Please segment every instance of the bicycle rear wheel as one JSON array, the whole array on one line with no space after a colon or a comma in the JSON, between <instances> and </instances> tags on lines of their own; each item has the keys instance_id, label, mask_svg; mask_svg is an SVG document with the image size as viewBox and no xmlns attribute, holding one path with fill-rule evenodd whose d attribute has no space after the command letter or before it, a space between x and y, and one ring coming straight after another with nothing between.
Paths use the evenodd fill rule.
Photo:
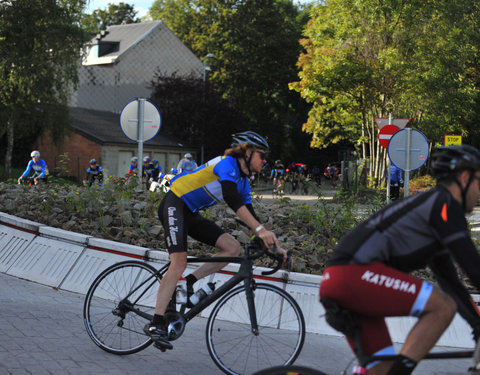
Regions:
<instances>
[{"instance_id":1,"label":"bicycle rear wheel","mask_svg":"<svg viewBox=\"0 0 480 375\"><path fill-rule=\"evenodd\" d=\"M262 370L251 375L326 375L325 373L318 371L314 369L301 366L297 366L278 366Z\"/></svg>"},{"instance_id":2,"label":"bicycle rear wheel","mask_svg":"<svg viewBox=\"0 0 480 375\"><path fill-rule=\"evenodd\" d=\"M148 322L147 315L153 316L158 288L161 277L155 274L157 269L146 263L138 261L125 261L113 265L102 272L93 282L86 295L83 311L84 322L87 332L96 345L108 352L121 355L135 353L145 348L152 343L151 338L143 333L143 328ZM137 291L133 291L145 282ZM138 310L134 313L132 309Z\"/></svg>"},{"instance_id":3,"label":"bicycle rear wheel","mask_svg":"<svg viewBox=\"0 0 480 375\"><path fill-rule=\"evenodd\" d=\"M207 345L210 355L217 366L224 372L231 375L250 374L266 367L292 364L298 356L303 346L305 335L305 323L302 311L294 299L288 293L274 285L259 283L254 286L254 299L259 331L257 336L252 332L246 295L244 286L237 287L223 296L214 308L208 320L206 330L206 337Z\"/></svg>"}]
</instances>

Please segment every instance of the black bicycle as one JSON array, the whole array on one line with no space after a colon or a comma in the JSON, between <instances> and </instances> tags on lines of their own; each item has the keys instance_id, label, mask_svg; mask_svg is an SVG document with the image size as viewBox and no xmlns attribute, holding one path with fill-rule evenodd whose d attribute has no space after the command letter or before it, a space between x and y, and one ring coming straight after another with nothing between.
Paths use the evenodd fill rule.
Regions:
<instances>
[{"instance_id":1,"label":"black bicycle","mask_svg":"<svg viewBox=\"0 0 480 375\"><path fill-rule=\"evenodd\" d=\"M236 263L240 265L239 271L190 309L176 303L174 295L165 314L168 324L168 340L176 340L181 336L187 323L213 303L218 300L210 313L206 327L206 341L209 354L217 366L227 374L249 374L269 366L287 366L292 364L301 352L305 337L305 323L303 313L294 298L284 290L271 284L257 282L253 275L253 263L255 259L266 256L273 260L269 271L262 272L263 275L274 274L281 266L282 260L263 246L263 242L257 239L245 246L245 255L237 257L188 258L187 263L222 262ZM96 345L108 352L122 355L135 353L149 346L153 340L143 332L143 326L153 318L158 286L170 263L166 264L158 270L148 263L133 260L117 263L107 268L94 280L86 295L83 311L84 321L87 332Z\"/></svg>"},{"instance_id":2,"label":"black bicycle","mask_svg":"<svg viewBox=\"0 0 480 375\"><path fill-rule=\"evenodd\" d=\"M367 374L366 368L368 364L378 361L392 361L396 359L397 355L365 355L361 341L360 328L356 321L355 313L342 307L336 302L332 300L322 299L322 302L326 302L329 306L330 312L327 309L326 318L331 326L349 337L353 337L358 365L354 367L353 374ZM473 366L467 369L467 373L471 375L480 375L480 341L475 350L458 350L434 352L429 353L421 360L454 359L458 359L473 358ZM263 369L251 375L327 375L319 370L301 366L276 366ZM344 375L348 372L344 370L340 375ZM347 367L349 369L350 363Z\"/></svg>"}]
</instances>

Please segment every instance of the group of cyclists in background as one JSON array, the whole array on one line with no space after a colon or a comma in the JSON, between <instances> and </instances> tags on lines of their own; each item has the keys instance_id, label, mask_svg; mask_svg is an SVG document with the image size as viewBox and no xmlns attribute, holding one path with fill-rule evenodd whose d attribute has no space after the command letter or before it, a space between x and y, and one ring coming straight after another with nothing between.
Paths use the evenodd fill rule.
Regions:
<instances>
[{"instance_id":1,"label":"group of cyclists in background","mask_svg":"<svg viewBox=\"0 0 480 375\"><path fill-rule=\"evenodd\" d=\"M257 177L265 181L271 181L273 186L273 194L280 195L287 193L294 194L298 193L308 194L311 182L321 186L322 178L330 182L332 186L336 186L341 170L334 164L328 164L323 171L317 165L311 168L304 163L291 162L286 168L281 160L276 160L272 168L267 162ZM154 181L158 183L164 179L170 179L174 176L185 171L191 172L198 167L191 153L186 153L175 168L171 168L170 172L164 173L157 159L152 159L148 155L143 157L143 163L140 169L137 156L132 157L125 178L126 182L132 177L138 177L148 190ZM49 172L46 162L41 158L38 149L31 152L31 158L26 169L18 179L18 183L26 183L30 185L35 185L39 183L47 183ZM92 158L86 171L86 176L82 181L84 186L91 186L95 184L102 186L104 182L103 169L96 159ZM252 179L253 185L256 180ZM29 176L33 170L33 175Z\"/></svg>"},{"instance_id":2,"label":"group of cyclists in background","mask_svg":"<svg viewBox=\"0 0 480 375\"><path fill-rule=\"evenodd\" d=\"M163 174L162 168L157 159L151 159L148 155L143 158L143 163L142 168L139 168L138 161L138 157L132 157L130 165L124 180L128 181L132 177L137 177L141 178L141 182L148 190L152 182L157 182L164 178L168 178L184 171L192 171L198 167L191 154L186 152L183 159L180 160L176 168L171 168L169 174ZM31 152L31 159L28 163L26 169L18 179L18 184L25 183L29 185L36 185L40 183L48 183L49 168L44 160L40 158L40 153L37 149ZM95 183L102 187L104 180L103 169L96 159L92 158L89 163L89 167L86 170L86 175L82 182L84 186L91 186Z\"/></svg>"},{"instance_id":3,"label":"group of cyclists in background","mask_svg":"<svg viewBox=\"0 0 480 375\"><path fill-rule=\"evenodd\" d=\"M313 184L320 186L323 178L327 181L334 187L336 186L340 176L340 168L333 164L328 164L323 170L317 165L310 168L307 164L303 163L292 162L285 167L281 160L276 160L272 168L266 163L259 176L263 181L271 181L274 195L281 195L286 193L291 194L302 194L307 195L309 192L309 187Z\"/></svg>"}]
</instances>

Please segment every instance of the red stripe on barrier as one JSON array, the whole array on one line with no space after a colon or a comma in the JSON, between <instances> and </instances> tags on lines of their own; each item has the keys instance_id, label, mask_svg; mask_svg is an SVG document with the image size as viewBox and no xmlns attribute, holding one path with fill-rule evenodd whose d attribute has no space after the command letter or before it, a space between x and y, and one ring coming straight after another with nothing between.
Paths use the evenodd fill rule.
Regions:
<instances>
[{"instance_id":1,"label":"red stripe on barrier","mask_svg":"<svg viewBox=\"0 0 480 375\"><path fill-rule=\"evenodd\" d=\"M2 225L10 227L14 229L24 231L29 233L38 235L40 233L37 231L35 231L24 228L11 224L3 222L1 222Z\"/></svg>"},{"instance_id":2,"label":"red stripe on barrier","mask_svg":"<svg viewBox=\"0 0 480 375\"><path fill-rule=\"evenodd\" d=\"M110 253L123 256L131 257L144 260L147 260L147 257L139 255L129 253L113 250L102 248L94 246L88 246L87 248L94 250Z\"/></svg>"}]
</instances>

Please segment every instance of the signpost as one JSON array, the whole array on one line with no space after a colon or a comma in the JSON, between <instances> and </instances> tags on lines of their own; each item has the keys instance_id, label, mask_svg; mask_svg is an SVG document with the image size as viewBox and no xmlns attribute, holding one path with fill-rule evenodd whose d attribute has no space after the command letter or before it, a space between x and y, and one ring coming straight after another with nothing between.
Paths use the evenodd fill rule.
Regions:
<instances>
[{"instance_id":1,"label":"signpost","mask_svg":"<svg viewBox=\"0 0 480 375\"><path fill-rule=\"evenodd\" d=\"M391 138L387 149L389 157L393 164L405 171L404 192L404 196L407 197L409 192L409 172L420 168L427 161L429 154L429 146L428 141L425 135L416 129L406 128L395 133Z\"/></svg>"},{"instance_id":2,"label":"signpost","mask_svg":"<svg viewBox=\"0 0 480 375\"><path fill-rule=\"evenodd\" d=\"M161 127L161 117L158 108L151 102L143 98L138 98L128 103L123 109L120 116L120 126L125 135L130 139L138 142L138 153L139 163L141 163L143 158L143 143L150 140L155 137Z\"/></svg>"}]
</instances>

